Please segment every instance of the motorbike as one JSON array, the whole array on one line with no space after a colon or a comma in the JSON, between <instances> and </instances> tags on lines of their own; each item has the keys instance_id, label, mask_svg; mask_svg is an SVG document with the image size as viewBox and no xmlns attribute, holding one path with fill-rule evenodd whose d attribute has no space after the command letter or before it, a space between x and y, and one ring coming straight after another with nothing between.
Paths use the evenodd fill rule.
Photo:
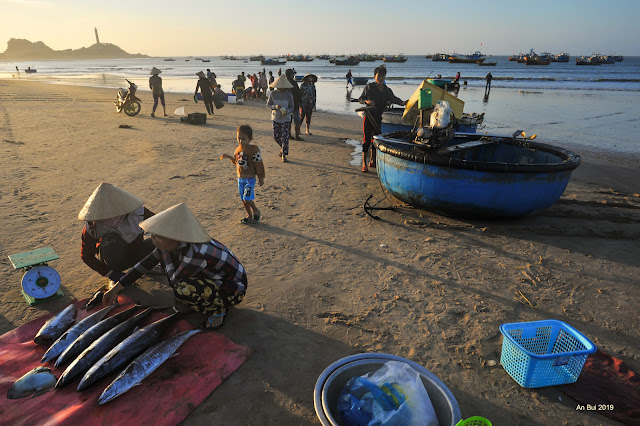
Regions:
<instances>
[{"instance_id":1,"label":"motorbike","mask_svg":"<svg viewBox=\"0 0 640 426\"><path fill-rule=\"evenodd\" d=\"M116 105L116 109L118 113L124 110L125 114L129 116L135 116L140 112L141 108L141 100L137 97L135 95L137 88L136 84L128 80L126 80L129 84L129 89L120 88L118 91L116 100L117 101L113 103Z\"/></svg>"}]
</instances>

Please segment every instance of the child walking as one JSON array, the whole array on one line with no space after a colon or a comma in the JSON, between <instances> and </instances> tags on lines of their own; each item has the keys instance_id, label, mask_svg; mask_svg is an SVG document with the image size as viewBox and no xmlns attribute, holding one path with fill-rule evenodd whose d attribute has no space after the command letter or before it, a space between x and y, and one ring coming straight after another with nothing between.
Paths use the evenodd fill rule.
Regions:
<instances>
[{"instance_id":1,"label":"child walking","mask_svg":"<svg viewBox=\"0 0 640 426\"><path fill-rule=\"evenodd\" d=\"M220 159L229 158L236 167L238 178L238 187L241 200L248 216L240 220L241 223L249 223L252 221L259 222L261 214L254 201L255 197L254 189L257 175L259 187L264 184L265 170L261 156L261 152L259 147L250 143L253 138L253 129L248 125L240 125L237 130L237 136L238 146L233 155L223 154Z\"/></svg>"}]
</instances>

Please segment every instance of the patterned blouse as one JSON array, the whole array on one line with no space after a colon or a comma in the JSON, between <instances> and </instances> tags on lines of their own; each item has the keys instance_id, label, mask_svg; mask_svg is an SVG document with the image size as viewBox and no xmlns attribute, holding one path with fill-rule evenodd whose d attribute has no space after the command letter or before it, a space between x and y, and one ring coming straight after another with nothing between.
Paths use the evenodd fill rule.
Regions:
<instances>
[{"instance_id":1,"label":"patterned blouse","mask_svg":"<svg viewBox=\"0 0 640 426\"><path fill-rule=\"evenodd\" d=\"M311 82L304 82L300 87L302 94L302 100L301 107L304 109L312 109L316 107L316 90L315 85Z\"/></svg>"},{"instance_id":2,"label":"patterned blouse","mask_svg":"<svg viewBox=\"0 0 640 426\"><path fill-rule=\"evenodd\" d=\"M222 244L212 238L208 243L192 243L180 242L178 248L172 251L161 250L157 248L132 268L128 272L119 282L124 286L130 285L160 262L172 288L187 279L201 277L211 279L216 286L231 295L237 291L245 292L247 288L247 279L246 272L243 266L234 254Z\"/></svg>"}]
</instances>

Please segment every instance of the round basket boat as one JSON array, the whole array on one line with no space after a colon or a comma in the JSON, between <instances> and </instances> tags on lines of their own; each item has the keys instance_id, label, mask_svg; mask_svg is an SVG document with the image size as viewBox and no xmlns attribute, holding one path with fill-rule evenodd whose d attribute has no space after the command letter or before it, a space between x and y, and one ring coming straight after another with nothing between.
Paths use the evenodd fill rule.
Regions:
<instances>
[{"instance_id":1,"label":"round basket boat","mask_svg":"<svg viewBox=\"0 0 640 426\"><path fill-rule=\"evenodd\" d=\"M561 196L569 181L572 172L580 163L580 157L572 152L546 144L508 137L488 137L478 134L457 135L443 147L431 148L411 142L411 136L407 131L374 136L374 144L378 151L377 160L377 170L382 186L397 198L413 206L437 210L462 216L503 218L518 217L541 211L549 207Z\"/></svg>"}]
</instances>

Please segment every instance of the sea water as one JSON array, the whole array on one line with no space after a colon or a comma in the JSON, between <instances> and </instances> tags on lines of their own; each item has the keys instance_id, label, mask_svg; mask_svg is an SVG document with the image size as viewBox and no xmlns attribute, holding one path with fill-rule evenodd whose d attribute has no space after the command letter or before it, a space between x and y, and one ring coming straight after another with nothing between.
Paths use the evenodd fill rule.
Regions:
<instances>
[{"instance_id":1,"label":"sea water","mask_svg":"<svg viewBox=\"0 0 640 426\"><path fill-rule=\"evenodd\" d=\"M452 80L457 72L461 73L461 86L456 95L465 102L465 112L486 113L483 132L507 134L516 130L524 130L528 134L537 133L540 140L562 145L581 146L593 150L604 150L640 155L639 123L640 119L640 57L626 57L623 62L593 66L576 66L574 58L568 63L552 63L546 66L530 66L509 61L506 56L490 56L486 61L497 62L495 67L484 67L473 64L455 64L433 61L422 56L409 56L405 63L387 63L387 84L400 99L408 99L424 78L440 76ZM231 91L231 82L243 71L248 75L264 70L276 76L279 69L294 68L299 76L310 72L318 76L317 89L317 110L352 115L360 105L351 101L361 96L362 86L347 90L345 75L350 68L354 76L370 77L373 82L373 70L383 62L362 62L356 66L337 66L326 60L315 59L311 62L292 62L279 66L263 66L258 62L246 60L225 60L218 57L201 56L212 62L203 62L192 57L174 57L175 61L165 61L161 58L48 61L0 62L0 78L17 78L56 83L112 88L127 87L126 79L135 82L142 91L148 90L149 71L154 66L162 70L163 86L166 92L194 93L197 80L195 73L210 68L217 76L217 80L227 92ZM490 96L485 100L485 76L489 71L493 77ZM27 74L22 71L29 66L38 73Z\"/></svg>"}]
</instances>

